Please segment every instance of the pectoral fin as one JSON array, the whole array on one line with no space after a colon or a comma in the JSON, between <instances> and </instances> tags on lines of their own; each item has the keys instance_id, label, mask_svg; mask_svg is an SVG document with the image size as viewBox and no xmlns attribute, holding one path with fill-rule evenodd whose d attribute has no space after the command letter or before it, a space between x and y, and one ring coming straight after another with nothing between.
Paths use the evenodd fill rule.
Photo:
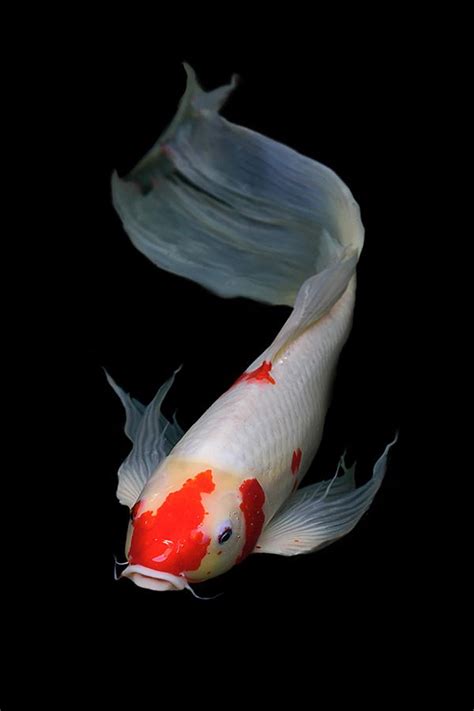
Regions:
<instances>
[{"instance_id":1,"label":"pectoral fin","mask_svg":"<svg viewBox=\"0 0 474 711\"><path fill-rule=\"evenodd\" d=\"M128 394L119 386L117 384L108 373L104 370L108 382L121 401L126 413L126 420L124 428L125 434L133 443L136 437L138 428L143 417L146 407L140 402Z\"/></svg>"},{"instance_id":2,"label":"pectoral fin","mask_svg":"<svg viewBox=\"0 0 474 711\"><path fill-rule=\"evenodd\" d=\"M174 380L176 372L162 385L153 399L147 407L125 393L106 372L107 380L119 397L126 411L125 432L134 444L130 453L119 468L118 479L117 497L122 504L132 507L138 499L142 490L152 474L182 436L183 432L174 418L172 423L161 412L162 403Z\"/></svg>"},{"instance_id":3,"label":"pectoral fin","mask_svg":"<svg viewBox=\"0 0 474 711\"><path fill-rule=\"evenodd\" d=\"M344 475L340 477L336 476L330 481L321 482L301 489L290 497L264 530L254 552L269 553L290 556L310 552L335 541L352 530L370 506L382 482L386 469L387 458L390 447L395 443L396 439L386 447L382 455L375 464L372 478L361 487L355 489L354 478L354 465L350 470L344 467Z\"/></svg>"}]
</instances>

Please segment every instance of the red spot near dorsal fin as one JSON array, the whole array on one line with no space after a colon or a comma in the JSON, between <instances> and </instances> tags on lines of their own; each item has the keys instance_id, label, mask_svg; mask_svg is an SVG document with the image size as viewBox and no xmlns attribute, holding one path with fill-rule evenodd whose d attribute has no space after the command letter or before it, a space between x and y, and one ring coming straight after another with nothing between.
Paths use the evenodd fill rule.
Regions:
<instances>
[{"instance_id":1,"label":"red spot near dorsal fin","mask_svg":"<svg viewBox=\"0 0 474 711\"><path fill-rule=\"evenodd\" d=\"M239 508L243 511L245 523L245 542L241 553L236 562L239 563L253 551L261 532L265 518L263 510L263 506L265 501L265 493L256 478L245 480L240 487L240 491L243 498Z\"/></svg>"},{"instance_id":2,"label":"red spot near dorsal fin","mask_svg":"<svg viewBox=\"0 0 474 711\"><path fill-rule=\"evenodd\" d=\"M272 384L276 384L276 382L270 374L272 367L272 363L269 361L263 361L262 365L252 371L243 374L235 381L234 385L244 381L255 382L267 382Z\"/></svg>"},{"instance_id":3,"label":"red spot near dorsal fin","mask_svg":"<svg viewBox=\"0 0 474 711\"><path fill-rule=\"evenodd\" d=\"M291 470L294 477L297 473L300 467L301 463L302 453L301 449L298 448L297 450L293 451L293 453L291 465Z\"/></svg>"}]
</instances>

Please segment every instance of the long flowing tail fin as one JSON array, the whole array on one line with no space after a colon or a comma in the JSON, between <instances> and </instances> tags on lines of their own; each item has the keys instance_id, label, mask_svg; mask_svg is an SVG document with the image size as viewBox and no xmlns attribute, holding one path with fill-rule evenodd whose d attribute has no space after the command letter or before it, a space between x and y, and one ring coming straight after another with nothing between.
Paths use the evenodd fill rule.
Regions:
<instances>
[{"instance_id":1,"label":"long flowing tail fin","mask_svg":"<svg viewBox=\"0 0 474 711\"><path fill-rule=\"evenodd\" d=\"M300 312L306 322L320 318L343 292L353 273L363 244L363 230L358 207L349 190L333 171L281 144L252 131L226 121L217 113L236 84L235 77L228 85L207 93L201 89L191 68L186 64L187 87L174 119L152 149L124 179L112 175L113 202L133 243L153 262L162 268L193 280L223 297L243 296L268 303L294 305L298 293L305 282L305 292L300 298Z\"/></svg>"}]
</instances>

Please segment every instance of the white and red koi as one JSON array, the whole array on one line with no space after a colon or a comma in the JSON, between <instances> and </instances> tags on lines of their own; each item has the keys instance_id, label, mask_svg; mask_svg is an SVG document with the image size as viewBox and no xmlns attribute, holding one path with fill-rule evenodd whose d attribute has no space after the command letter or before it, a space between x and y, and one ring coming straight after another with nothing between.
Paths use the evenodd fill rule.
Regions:
<instances>
[{"instance_id":1,"label":"white and red koi","mask_svg":"<svg viewBox=\"0 0 474 711\"><path fill-rule=\"evenodd\" d=\"M243 296L272 304L287 304L294 309L274 341L184 435L175 421L167 422L160 407L173 378L163 385L148 408L127 395L107 376L126 409L125 431L135 446L119 470L118 499L132 510L126 548L128 565L122 574L138 585L157 590L181 589L221 574L255 551L288 555L310 552L339 538L352 529L370 505L383 479L389 444L375 466L371 480L356 489L353 468L328 480L297 490L319 446L336 363L350 330L355 297L355 270L364 240L358 207L347 187L331 170L263 136L228 122L217 113L236 83L206 93L199 87L192 69L186 66L188 85L176 116L154 147L123 180L114 174L112 182L114 204L133 243L158 266L194 280L223 297Z\"/></svg>"}]
</instances>

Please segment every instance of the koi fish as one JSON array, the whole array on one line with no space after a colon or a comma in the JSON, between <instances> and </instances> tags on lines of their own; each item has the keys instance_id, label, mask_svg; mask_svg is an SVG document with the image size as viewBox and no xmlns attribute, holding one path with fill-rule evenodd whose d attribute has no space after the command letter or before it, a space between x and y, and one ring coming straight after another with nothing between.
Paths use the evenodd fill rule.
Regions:
<instances>
[{"instance_id":1,"label":"koi fish","mask_svg":"<svg viewBox=\"0 0 474 711\"><path fill-rule=\"evenodd\" d=\"M160 409L175 376L171 376L147 407L125 393L108 375L108 380L123 404L126 415L125 432L134 445L118 472L118 500L132 510L126 544L127 567L121 574L139 586L155 590L180 590L224 573L254 552L290 556L311 552L344 536L354 527L372 503L384 476L390 443L376 463L370 480L361 487L355 487L354 468L341 463L332 479L298 489L319 447L337 359L350 331L356 291L356 267L363 244L364 233L358 206L347 187L331 169L255 132L226 121L218 112L236 85L235 75L228 85L206 92L199 86L194 71L186 64L187 86L174 119L150 151L125 178L112 177L113 203L133 244L161 269L189 278L224 298L241 296L271 304L292 306L292 312L273 342L185 434L175 420L169 422Z\"/></svg>"}]
</instances>

